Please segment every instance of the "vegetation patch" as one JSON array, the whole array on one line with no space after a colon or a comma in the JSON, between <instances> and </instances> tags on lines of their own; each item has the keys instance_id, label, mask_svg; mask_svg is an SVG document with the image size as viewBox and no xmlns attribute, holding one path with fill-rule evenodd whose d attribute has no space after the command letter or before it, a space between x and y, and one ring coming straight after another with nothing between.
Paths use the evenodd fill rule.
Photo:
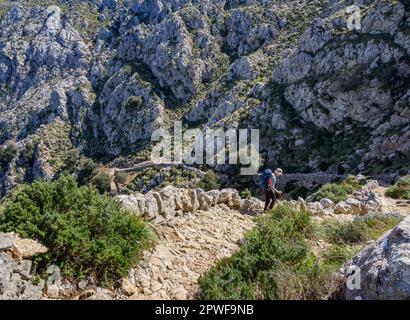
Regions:
<instances>
[{"instance_id":1,"label":"vegetation patch","mask_svg":"<svg viewBox=\"0 0 410 320\"><path fill-rule=\"evenodd\" d=\"M304 211L298 212L288 202L280 205L266 215L259 217L256 228L246 235L244 246L231 257L221 261L218 265L200 278L201 298L206 299L317 299L323 296L326 286L325 279L320 262L315 256L309 247L306 238L313 234L313 226L309 212Z\"/></svg>"},{"instance_id":2,"label":"vegetation patch","mask_svg":"<svg viewBox=\"0 0 410 320\"><path fill-rule=\"evenodd\" d=\"M112 180L110 175L109 174L105 172L102 172L98 174L92 179L92 183L98 191L102 194L109 193L111 190L111 184Z\"/></svg>"},{"instance_id":3,"label":"vegetation patch","mask_svg":"<svg viewBox=\"0 0 410 320\"><path fill-rule=\"evenodd\" d=\"M401 219L399 216L393 215L369 215L362 217L358 217L350 222L340 222L328 221L320 226L324 239L333 244L343 245L348 244L363 243L367 241L374 240L381 236L386 231L393 228L400 223Z\"/></svg>"},{"instance_id":4,"label":"vegetation patch","mask_svg":"<svg viewBox=\"0 0 410 320\"><path fill-rule=\"evenodd\" d=\"M385 195L392 198L397 199L401 199L410 200L410 176L405 176L401 178L394 184L394 185L387 189Z\"/></svg>"},{"instance_id":5,"label":"vegetation patch","mask_svg":"<svg viewBox=\"0 0 410 320\"><path fill-rule=\"evenodd\" d=\"M198 181L197 187L202 189L206 191L215 190L216 190L220 189L221 183L219 176L211 170L208 170L203 177L199 183Z\"/></svg>"},{"instance_id":6,"label":"vegetation patch","mask_svg":"<svg viewBox=\"0 0 410 320\"><path fill-rule=\"evenodd\" d=\"M0 147L0 167L5 167L17 156L18 152L18 150L15 144L11 142L8 143L4 145L5 146Z\"/></svg>"},{"instance_id":7,"label":"vegetation patch","mask_svg":"<svg viewBox=\"0 0 410 320\"><path fill-rule=\"evenodd\" d=\"M143 102L142 98L139 96L131 96L127 102L127 107L132 110L140 110L141 106L142 106Z\"/></svg>"},{"instance_id":8,"label":"vegetation patch","mask_svg":"<svg viewBox=\"0 0 410 320\"><path fill-rule=\"evenodd\" d=\"M246 235L243 246L234 255L219 262L213 269L201 276L199 283L201 288L200 298L208 300L271 299L322 299L327 297L338 285L336 274L339 268L361 250L367 241L376 239L385 232L400 223L400 217L392 215L381 216L373 215L358 217L355 221L343 223L331 219L320 225L313 222L309 212L299 211L288 202L283 202L267 214L259 217L255 228ZM318 252L313 247L313 243L324 241L326 249L322 249Z\"/></svg>"},{"instance_id":9,"label":"vegetation patch","mask_svg":"<svg viewBox=\"0 0 410 320\"><path fill-rule=\"evenodd\" d=\"M30 185L23 186L16 190L4 203L4 211L0 219L0 231L15 232L26 238L35 239L49 248L48 252L37 257L35 263L39 271L44 271L48 265L53 264L59 265L64 276L70 279L79 279L90 276L98 282L108 284L120 277L126 276L129 270L138 260L143 249L150 244L150 231L140 218L132 215L109 197L100 195L94 188L87 186L79 187L74 177L64 176L53 182L36 182Z\"/></svg>"},{"instance_id":10,"label":"vegetation patch","mask_svg":"<svg viewBox=\"0 0 410 320\"><path fill-rule=\"evenodd\" d=\"M115 175L115 181L120 184L124 184L128 181L129 177L128 173L124 172L117 172Z\"/></svg>"},{"instance_id":11,"label":"vegetation patch","mask_svg":"<svg viewBox=\"0 0 410 320\"><path fill-rule=\"evenodd\" d=\"M312 197L314 201L319 201L325 198L332 200L335 204L341 201L345 201L348 199L349 195L358 190L362 187L359 181L353 176L349 176L348 178L340 183L329 183L322 186L318 191L314 193Z\"/></svg>"}]
</instances>

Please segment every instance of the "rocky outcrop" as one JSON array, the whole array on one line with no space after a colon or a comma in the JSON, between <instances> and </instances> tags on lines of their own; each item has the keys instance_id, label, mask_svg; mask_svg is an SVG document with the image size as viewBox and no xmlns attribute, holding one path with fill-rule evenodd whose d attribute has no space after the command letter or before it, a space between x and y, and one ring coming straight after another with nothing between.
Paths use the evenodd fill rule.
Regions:
<instances>
[{"instance_id":1,"label":"rocky outcrop","mask_svg":"<svg viewBox=\"0 0 410 320\"><path fill-rule=\"evenodd\" d=\"M31 273L32 263L31 258L39 254L47 252L47 248L32 240L26 239L22 239L14 233L0 233L0 300L38 300L42 298L45 281L41 279L36 281L35 276Z\"/></svg>"},{"instance_id":2,"label":"rocky outcrop","mask_svg":"<svg viewBox=\"0 0 410 320\"><path fill-rule=\"evenodd\" d=\"M247 214L254 215L263 212L263 203L261 200L254 198L241 199L238 190L232 189L214 190L207 192L201 189L196 189L176 188L169 186L158 192L151 191L146 194L121 195L116 198L122 205L136 215L144 217L157 223L170 220L176 217L187 215L200 211L206 211L213 207L223 205L231 209L241 211Z\"/></svg>"},{"instance_id":3,"label":"rocky outcrop","mask_svg":"<svg viewBox=\"0 0 410 320\"><path fill-rule=\"evenodd\" d=\"M313 214L318 216L341 215L350 215L361 216L366 215L369 213L382 213L382 205L380 197L375 190L380 186L376 180L368 180L361 189L355 192L345 201L341 201L337 203L325 198L315 202L309 201L309 196L306 201L301 198L297 201L291 201L299 208L303 208L310 211Z\"/></svg>"},{"instance_id":4,"label":"rocky outcrop","mask_svg":"<svg viewBox=\"0 0 410 320\"><path fill-rule=\"evenodd\" d=\"M362 299L363 300L408 300L410 297L410 218L406 218L402 223L373 243L368 246L360 253L351 260L344 268L345 281L346 283L341 290L341 294L345 299L352 300Z\"/></svg>"}]
</instances>

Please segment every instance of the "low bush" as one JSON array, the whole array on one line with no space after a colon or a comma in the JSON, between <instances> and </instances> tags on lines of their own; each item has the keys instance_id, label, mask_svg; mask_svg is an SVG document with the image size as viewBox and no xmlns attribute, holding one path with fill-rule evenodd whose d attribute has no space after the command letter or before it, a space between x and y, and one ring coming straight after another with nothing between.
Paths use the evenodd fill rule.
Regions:
<instances>
[{"instance_id":1,"label":"low bush","mask_svg":"<svg viewBox=\"0 0 410 320\"><path fill-rule=\"evenodd\" d=\"M325 198L329 199L336 203L347 200L350 194L360 189L361 185L355 177L350 176L345 180L340 183L331 183L323 185L316 193L314 193L312 197L314 201L319 201Z\"/></svg>"},{"instance_id":2,"label":"low bush","mask_svg":"<svg viewBox=\"0 0 410 320\"><path fill-rule=\"evenodd\" d=\"M386 190L385 195L392 198L397 199L405 199L410 200L410 176L405 176L401 178L395 183L395 184Z\"/></svg>"},{"instance_id":3,"label":"low bush","mask_svg":"<svg viewBox=\"0 0 410 320\"><path fill-rule=\"evenodd\" d=\"M393 214L382 214L384 215L376 214L371 214L364 216L356 218L355 221L360 224L364 224L366 227L366 240L375 240L381 236L386 232L391 229L395 227L401 222L403 218L399 215Z\"/></svg>"},{"instance_id":4,"label":"low bush","mask_svg":"<svg viewBox=\"0 0 410 320\"><path fill-rule=\"evenodd\" d=\"M370 215L359 217L350 222L327 221L321 226L324 237L326 240L334 244L357 244L376 239L389 230L393 228L400 223L401 217L394 215L374 215L370 214Z\"/></svg>"},{"instance_id":5,"label":"low bush","mask_svg":"<svg viewBox=\"0 0 410 320\"><path fill-rule=\"evenodd\" d=\"M8 165L17 155L18 154L18 150L15 144L11 142L10 142L0 147L0 166L4 167Z\"/></svg>"},{"instance_id":6,"label":"low bush","mask_svg":"<svg viewBox=\"0 0 410 320\"><path fill-rule=\"evenodd\" d=\"M333 245L325 251L322 258L325 265L326 266L331 269L334 270L341 267L341 266L356 255L360 250L360 246L342 245Z\"/></svg>"},{"instance_id":7,"label":"low bush","mask_svg":"<svg viewBox=\"0 0 410 320\"><path fill-rule=\"evenodd\" d=\"M279 205L267 215L259 217L256 228L247 234L244 246L232 256L219 262L215 267L200 278L201 294L201 299L317 299L322 297L326 288L326 283L320 262L312 252L305 238L311 236L313 231L313 226L309 212L297 211L288 202Z\"/></svg>"},{"instance_id":8,"label":"low bush","mask_svg":"<svg viewBox=\"0 0 410 320\"><path fill-rule=\"evenodd\" d=\"M205 190L206 191L215 190L220 189L221 183L219 176L211 170L208 170L203 177L199 183L198 181L197 187Z\"/></svg>"},{"instance_id":9,"label":"low bush","mask_svg":"<svg viewBox=\"0 0 410 320\"><path fill-rule=\"evenodd\" d=\"M251 197L252 197L252 193L247 187L246 189L240 192L240 194L241 198L245 199Z\"/></svg>"},{"instance_id":10,"label":"low bush","mask_svg":"<svg viewBox=\"0 0 410 320\"><path fill-rule=\"evenodd\" d=\"M128 101L127 104L128 107L132 109L137 110L142 106L143 101L141 97L139 96L131 96Z\"/></svg>"},{"instance_id":11,"label":"low bush","mask_svg":"<svg viewBox=\"0 0 410 320\"><path fill-rule=\"evenodd\" d=\"M324 229L325 239L330 242L334 244L349 244L358 243L362 242L366 240L366 226L360 223L356 223L356 221L348 222L338 222L331 221L333 222L327 223L323 226Z\"/></svg>"},{"instance_id":12,"label":"low bush","mask_svg":"<svg viewBox=\"0 0 410 320\"><path fill-rule=\"evenodd\" d=\"M85 185L90 183L98 171L99 165L92 160L93 159L86 158L81 160L77 178L80 185Z\"/></svg>"},{"instance_id":13,"label":"low bush","mask_svg":"<svg viewBox=\"0 0 410 320\"><path fill-rule=\"evenodd\" d=\"M105 172L102 172L98 174L92 179L92 183L101 194L108 193L111 191L111 182L112 182L111 178L109 174Z\"/></svg>"},{"instance_id":14,"label":"low bush","mask_svg":"<svg viewBox=\"0 0 410 320\"><path fill-rule=\"evenodd\" d=\"M369 215L357 218L351 222L339 222L332 219L320 225L313 223L310 214L305 211L298 211L289 202L283 202L266 215L259 216L256 227L246 235L243 246L232 256L221 261L210 271L202 275L199 281L201 289L200 298L210 300L215 299L219 300L228 299L321 299L327 297L339 283L334 274L341 266L359 252L366 242L377 238L385 232L398 224L402 218L394 215ZM325 240L329 246L326 250L313 249L312 244L320 240Z\"/></svg>"},{"instance_id":15,"label":"low bush","mask_svg":"<svg viewBox=\"0 0 410 320\"><path fill-rule=\"evenodd\" d=\"M117 172L115 176L115 181L121 184L125 184L127 182L129 175L125 172Z\"/></svg>"},{"instance_id":16,"label":"low bush","mask_svg":"<svg viewBox=\"0 0 410 320\"><path fill-rule=\"evenodd\" d=\"M44 270L48 265L53 264L59 265L64 276L70 279L78 279L91 275L97 282L109 283L118 278L127 275L128 271L138 260L143 249L149 244L150 232L140 218L132 215L111 198L99 194L94 188L87 186L79 187L74 177L62 177L54 182L38 182L18 188L4 204L4 211L0 218L0 231L15 232L26 238L34 239L48 247L48 252L37 257L35 261L38 271Z\"/></svg>"}]
</instances>

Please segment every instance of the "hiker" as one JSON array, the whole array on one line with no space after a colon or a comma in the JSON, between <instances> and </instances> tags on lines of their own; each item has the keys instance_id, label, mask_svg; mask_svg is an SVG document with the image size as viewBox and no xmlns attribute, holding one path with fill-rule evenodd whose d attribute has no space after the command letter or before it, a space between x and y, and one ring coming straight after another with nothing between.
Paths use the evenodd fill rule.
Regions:
<instances>
[{"instance_id":1,"label":"hiker","mask_svg":"<svg viewBox=\"0 0 410 320\"><path fill-rule=\"evenodd\" d=\"M260 180L259 184L263 187L266 199L265 202L265 207L264 209L265 213L268 209L272 209L277 201L276 194L280 195L283 193L275 188L276 182L276 177L283 175L283 170L279 168L273 173L270 169L265 170L260 178Z\"/></svg>"}]
</instances>

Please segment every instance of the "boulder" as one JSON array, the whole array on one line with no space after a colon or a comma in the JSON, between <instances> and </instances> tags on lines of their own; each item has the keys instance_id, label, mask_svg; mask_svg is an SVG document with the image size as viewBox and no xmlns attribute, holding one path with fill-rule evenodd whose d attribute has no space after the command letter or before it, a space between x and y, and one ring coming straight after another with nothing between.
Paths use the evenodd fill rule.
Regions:
<instances>
[{"instance_id":1,"label":"boulder","mask_svg":"<svg viewBox=\"0 0 410 320\"><path fill-rule=\"evenodd\" d=\"M104 301L113 300L113 293L110 291L106 289L101 288L97 288L95 292L90 296L85 299L86 300L93 300Z\"/></svg>"},{"instance_id":2,"label":"boulder","mask_svg":"<svg viewBox=\"0 0 410 320\"><path fill-rule=\"evenodd\" d=\"M337 214L352 214L353 212L352 207L345 202L342 201L337 204L336 205L334 209L334 213Z\"/></svg>"},{"instance_id":3,"label":"boulder","mask_svg":"<svg viewBox=\"0 0 410 320\"><path fill-rule=\"evenodd\" d=\"M323 206L319 203L321 202L309 202L305 204L307 205L306 206L307 210L311 212L312 214L317 215L323 215L324 213Z\"/></svg>"},{"instance_id":4,"label":"boulder","mask_svg":"<svg viewBox=\"0 0 410 320\"><path fill-rule=\"evenodd\" d=\"M161 198L163 211L162 209L162 214L165 218L169 218L175 216L176 205L175 196L177 192L175 188L171 186L167 186L166 188L162 189L159 193Z\"/></svg>"},{"instance_id":5,"label":"boulder","mask_svg":"<svg viewBox=\"0 0 410 320\"><path fill-rule=\"evenodd\" d=\"M254 197L249 197L243 201L242 211L247 214L253 214L251 215L262 213L264 209L264 202Z\"/></svg>"},{"instance_id":6,"label":"boulder","mask_svg":"<svg viewBox=\"0 0 410 320\"><path fill-rule=\"evenodd\" d=\"M158 193L153 192L149 192L145 195L146 203L146 216L151 219L153 219L160 214L160 210L162 210L162 201ZM158 207L160 203L161 207Z\"/></svg>"},{"instance_id":7,"label":"boulder","mask_svg":"<svg viewBox=\"0 0 410 320\"><path fill-rule=\"evenodd\" d=\"M370 190L373 190L377 188L378 186L379 188L379 182L376 180L370 180L366 183L365 187Z\"/></svg>"},{"instance_id":8,"label":"boulder","mask_svg":"<svg viewBox=\"0 0 410 320\"><path fill-rule=\"evenodd\" d=\"M212 197L213 201L213 206L217 205L219 203L220 191L218 190L210 190L212 191L208 191L207 194Z\"/></svg>"},{"instance_id":9,"label":"boulder","mask_svg":"<svg viewBox=\"0 0 410 320\"><path fill-rule=\"evenodd\" d=\"M191 212L193 213L197 211L200 207L200 204L198 198L197 193L195 189L190 189L189 191L189 195L191 199L192 210Z\"/></svg>"},{"instance_id":10,"label":"boulder","mask_svg":"<svg viewBox=\"0 0 410 320\"><path fill-rule=\"evenodd\" d=\"M24 239L20 238L17 234L13 233L0 233L0 251L4 251L10 254L14 259L18 260L27 259L35 256L39 254L45 253L49 250L46 247L35 241L30 239Z\"/></svg>"},{"instance_id":11,"label":"boulder","mask_svg":"<svg viewBox=\"0 0 410 320\"><path fill-rule=\"evenodd\" d=\"M118 201L127 209L131 211L131 213L132 213L138 216L144 216L146 213L146 198L141 194L135 194L133 195L120 195L115 198Z\"/></svg>"},{"instance_id":12,"label":"boulder","mask_svg":"<svg viewBox=\"0 0 410 320\"><path fill-rule=\"evenodd\" d=\"M184 212L192 212L193 210L191 195L190 194L189 189L185 189L181 188L182 189L178 189L178 197L179 201L177 204L177 208L183 211Z\"/></svg>"},{"instance_id":13,"label":"boulder","mask_svg":"<svg viewBox=\"0 0 410 320\"><path fill-rule=\"evenodd\" d=\"M125 295L130 296L134 295L135 294L137 290L135 286L131 283L129 279L125 278L123 278L121 284L121 290Z\"/></svg>"},{"instance_id":14,"label":"boulder","mask_svg":"<svg viewBox=\"0 0 410 320\"><path fill-rule=\"evenodd\" d=\"M320 200L320 203L324 209L333 209L335 207L335 203L329 199L325 198Z\"/></svg>"},{"instance_id":15,"label":"boulder","mask_svg":"<svg viewBox=\"0 0 410 320\"><path fill-rule=\"evenodd\" d=\"M46 291L47 297L51 298L52 299L58 299L60 292L60 290L58 286L54 284L49 286L48 286Z\"/></svg>"},{"instance_id":16,"label":"boulder","mask_svg":"<svg viewBox=\"0 0 410 320\"><path fill-rule=\"evenodd\" d=\"M207 211L212 206L213 202L213 197L207 194L204 190L200 189L197 189L196 192L198 199L200 207L200 211L201 210Z\"/></svg>"},{"instance_id":17,"label":"boulder","mask_svg":"<svg viewBox=\"0 0 410 320\"><path fill-rule=\"evenodd\" d=\"M343 297L349 300L357 299L370 300L406 300L410 299L410 217L408 217L394 229L388 232L379 239L368 246L343 267L344 280L344 284L340 290ZM358 281L356 283L350 280L354 278ZM353 269L360 273L353 274ZM354 286L348 284L354 283Z\"/></svg>"},{"instance_id":18,"label":"boulder","mask_svg":"<svg viewBox=\"0 0 410 320\"><path fill-rule=\"evenodd\" d=\"M235 209L239 209L241 205L241 198L237 190L233 189L225 189L221 190L219 195L218 204L222 204L221 203L225 204L230 208Z\"/></svg>"},{"instance_id":19,"label":"boulder","mask_svg":"<svg viewBox=\"0 0 410 320\"><path fill-rule=\"evenodd\" d=\"M350 206L354 215L365 215L367 212L366 206L362 203L356 199L351 198L346 201L346 204Z\"/></svg>"},{"instance_id":20,"label":"boulder","mask_svg":"<svg viewBox=\"0 0 410 320\"><path fill-rule=\"evenodd\" d=\"M42 298L45 282L42 278L38 283L33 282L34 277L31 273L32 262L26 259L33 257L39 254L47 252L47 248L43 246L35 241L27 239L22 239L17 235L13 233L0 233L0 300L38 300Z\"/></svg>"}]
</instances>

